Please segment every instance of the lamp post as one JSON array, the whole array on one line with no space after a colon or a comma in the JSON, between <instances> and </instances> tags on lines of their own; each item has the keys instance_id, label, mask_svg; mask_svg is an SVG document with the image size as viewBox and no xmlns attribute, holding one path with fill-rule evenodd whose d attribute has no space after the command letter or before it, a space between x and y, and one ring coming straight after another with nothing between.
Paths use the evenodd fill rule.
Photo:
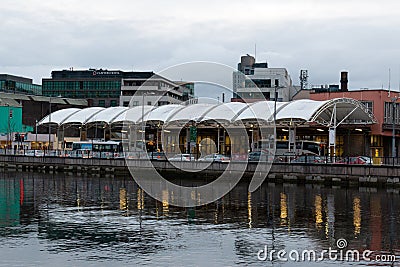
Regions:
<instances>
[{"instance_id":1,"label":"lamp post","mask_svg":"<svg viewBox=\"0 0 400 267\"><path fill-rule=\"evenodd\" d=\"M49 98L49 118L48 133L48 152L50 151L51 135L51 112L52 114L51 107L51 95Z\"/></svg>"},{"instance_id":2,"label":"lamp post","mask_svg":"<svg viewBox=\"0 0 400 267\"><path fill-rule=\"evenodd\" d=\"M142 146L145 153L146 152L146 148L145 135L145 126L144 113L145 97L147 95L153 95L156 93L152 92L144 92L142 96L142 127L142 131L141 135L143 144Z\"/></svg>"},{"instance_id":3,"label":"lamp post","mask_svg":"<svg viewBox=\"0 0 400 267\"><path fill-rule=\"evenodd\" d=\"M8 115L7 126L7 136L6 151L7 151L10 139L10 116L11 118L10 114L11 116L10 111L10 107L8 103L6 105L8 108L8 112L7 117Z\"/></svg>"},{"instance_id":4,"label":"lamp post","mask_svg":"<svg viewBox=\"0 0 400 267\"><path fill-rule=\"evenodd\" d=\"M38 136L37 137L38 132L37 134L38 128L38 120L35 120L35 146L36 144L35 151L37 148L37 142L38 142L37 138Z\"/></svg>"},{"instance_id":5,"label":"lamp post","mask_svg":"<svg viewBox=\"0 0 400 267\"><path fill-rule=\"evenodd\" d=\"M392 121L392 152L393 162L396 155L395 137L395 118L396 110L395 103L399 97L398 96L391 98L392 102L392 108L393 112Z\"/></svg>"},{"instance_id":6,"label":"lamp post","mask_svg":"<svg viewBox=\"0 0 400 267\"><path fill-rule=\"evenodd\" d=\"M276 85L275 84L274 91L274 124L276 124L276 112L277 100L278 94L277 90L278 86Z\"/></svg>"}]
</instances>

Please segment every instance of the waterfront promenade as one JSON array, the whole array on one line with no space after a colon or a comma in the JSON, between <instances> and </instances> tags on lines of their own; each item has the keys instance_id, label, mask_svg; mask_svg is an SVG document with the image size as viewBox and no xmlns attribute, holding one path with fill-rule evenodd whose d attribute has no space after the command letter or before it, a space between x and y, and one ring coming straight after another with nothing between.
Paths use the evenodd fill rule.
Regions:
<instances>
[{"instance_id":1,"label":"waterfront promenade","mask_svg":"<svg viewBox=\"0 0 400 267\"><path fill-rule=\"evenodd\" d=\"M387 186L400 187L400 166L382 165L354 165L338 164L278 163L274 163L271 168L267 177L266 181L271 182L276 182L283 181L297 183L324 183L344 185L356 185ZM143 160L116 158L112 159L47 157L31 157L15 155L0 155L0 167L6 169L15 169L24 171L31 170L95 174L107 173L117 175L125 175L129 174L128 163L130 167L143 167ZM167 161L152 161L152 165L160 172L168 176L179 177L187 177L188 173L181 170L184 169L198 170L198 172L191 172L189 177L203 180L217 178L226 168L228 163L219 163L215 162L204 168L205 164L196 161L188 162L175 162L172 164ZM236 161L238 162L231 162L231 170L241 170L246 165L243 179L251 179L257 167L257 163ZM264 170L269 170L266 166Z\"/></svg>"}]
</instances>

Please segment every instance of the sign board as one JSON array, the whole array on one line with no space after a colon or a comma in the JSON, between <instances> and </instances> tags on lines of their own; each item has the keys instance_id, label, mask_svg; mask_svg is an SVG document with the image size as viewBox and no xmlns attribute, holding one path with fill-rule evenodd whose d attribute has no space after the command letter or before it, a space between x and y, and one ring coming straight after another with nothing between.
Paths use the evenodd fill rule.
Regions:
<instances>
[{"instance_id":1,"label":"sign board","mask_svg":"<svg viewBox=\"0 0 400 267\"><path fill-rule=\"evenodd\" d=\"M191 126L190 129L190 142L196 142L197 136L197 128L193 126Z\"/></svg>"},{"instance_id":2,"label":"sign board","mask_svg":"<svg viewBox=\"0 0 400 267\"><path fill-rule=\"evenodd\" d=\"M336 144L336 129L334 128L329 128L329 146L335 146Z\"/></svg>"}]
</instances>

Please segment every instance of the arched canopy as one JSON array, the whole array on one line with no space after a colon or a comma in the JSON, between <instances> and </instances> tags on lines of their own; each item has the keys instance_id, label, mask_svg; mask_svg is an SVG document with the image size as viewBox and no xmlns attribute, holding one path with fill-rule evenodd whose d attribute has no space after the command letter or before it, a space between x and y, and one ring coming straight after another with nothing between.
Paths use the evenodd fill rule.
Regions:
<instances>
[{"instance_id":1,"label":"arched canopy","mask_svg":"<svg viewBox=\"0 0 400 267\"><path fill-rule=\"evenodd\" d=\"M144 116L144 120L147 121L153 121L164 122L171 116L177 112L185 107L184 105L172 104L170 105L164 105L157 108L148 113Z\"/></svg>"},{"instance_id":2,"label":"arched canopy","mask_svg":"<svg viewBox=\"0 0 400 267\"><path fill-rule=\"evenodd\" d=\"M111 107L106 109L99 107L93 107L82 109L71 108L57 111L51 114L51 122L60 126L67 124L85 124L98 122L102 122L110 125L128 122L134 124L138 124L142 122L142 117L147 121L156 121L166 123L186 123L190 121L206 125L208 125L210 120L234 123L240 121L245 121L248 123L256 123L260 121L273 122L275 106L276 104L276 116L277 124L283 125L292 124L316 123L330 127L342 124L371 124L376 122L372 113L360 102L356 100L348 98L339 98L325 101L317 101L305 99L288 102L260 101L251 104L239 103L206 104L180 105L167 105L159 107L147 106L136 106L131 108L123 107ZM50 118L47 116L42 119L38 125L49 123Z\"/></svg>"},{"instance_id":3,"label":"arched canopy","mask_svg":"<svg viewBox=\"0 0 400 267\"><path fill-rule=\"evenodd\" d=\"M204 104L195 104L186 106L182 109L179 110L167 118L166 122L170 123L173 122L183 122L185 123L191 121L197 122L200 121L203 116L212 109L216 107L217 105L210 104L206 104L202 103Z\"/></svg>"},{"instance_id":4,"label":"arched canopy","mask_svg":"<svg viewBox=\"0 0 400 267\"><path fill-rule=\"evenodd\" d=\"M329 101L317 101L306 99L300 99L302 100L297 100L289 102L281 109L279 111L276 115L276 121L282 120L303 121L310 121L312 115L316 112L322 107Z\"/></svg>"},{"instance_id":5,"label":"arched canopy","mask_svg":"<svg viewBox=\"0 0 400 267\"><path fill-rule=\"evenodd\" d=\"M131 123L135 124L136 123L141 119L143 115L145 115L153 109L155 107L148 105L143 106L137 106L130 108L125 111L121 113L111 121L111 124L124 123Z\"/></svg>"},{"instance_id":6,"label":"arched canopy","mask_svg":"<svg viewBox=\"0 0 400 267\"><path fill-rule=\"evenodd\" d=\"M326 101L325 103L319 107L313 115L309 119L310 122L316 122L323 125L329 126L333 126L333 117L335 120L335 127L339 124L371 124L376 123L376 119L372 113L361 102L354 99L348 98L338 98Z\"/></svg>"},{"instance_id":7,"label":"arched canopy","mask_svg":"<svg viewBox=\"0 0 400 267\"><path fill-rule=\"evenodd\" d=\"M218 105L214 108L210 110L202 117L201 122L212 120L220 122L222 121L231 122L237 115L238 114L242 113L242 111L248 108L248 105L244 103L238 102L228 102L230 103L225 103Z\"/></svg>"},{"instance_id":8,"label":"arched canopy","mask_svg":"<svg viewBox=\"0 0 400 267\"><path fill-rule=\"evenodd\" d=\"M68 109L64 109L56 111L52 113L51 114L51 119L49 115L48 115L38 122L38 126L50 123L53 124L61 125L67 118L76 113L82 110L78 108L66 108Z\"/></svg>"},{"instance_id":9,"label":"arched canopy","mask_svg":"<svg viewBox=\"0 0 400 267\"><path fill-rule=\"evenodd\" d=\"M241 113L235 118L235 121L254 120L272 121L275 108L275 102L273 101L260 101L251 104ZM283 106L287 105L287 102L276 102L276 111L278 115L280 111Z\"/></svg>"},{"instance_id":10,"label":"arched canopy","mask_svg":"<svg viewBox=\"0 0 400 267\"><path fill-rule=\"evenodd\" d=\"M98 113L103 110L105 110L105 108L101 107L90 107L81 110L73 114L67 118L62 122L63 125L68 124L86 124L88 120Z\"/></svg>"},{"instance_id":11,"label":"arched canopy","mask_svg":"<svg viewBox=\"0 0 400 267\"><path fill-rule=\"evenodd\" d=\"M129 109L128 107L109 107L97 113L89 119L88 119L86 123L103 123L110 124L110 122L121 114Z\"/></svg>"}]
</instances>

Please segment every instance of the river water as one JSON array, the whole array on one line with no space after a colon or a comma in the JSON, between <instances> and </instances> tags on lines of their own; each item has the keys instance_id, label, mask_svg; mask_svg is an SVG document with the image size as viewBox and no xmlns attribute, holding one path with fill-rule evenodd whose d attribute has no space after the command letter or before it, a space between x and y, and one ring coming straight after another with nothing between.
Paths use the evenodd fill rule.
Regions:
<instances>
[{"instance_id":1,"label":"river water","mask_svg":"<svg viewBox=\"0 0 400 267\"><path fill-rule=\"evenodd\" d=\"M239 183L228 195L209 205L193 208L180 208L169 205L167 192L162 202L153 199L140 189L131 177L95 176L83 176L26 172L2 172L0 174L0 266L208 266L292 266L375 265L379 263L367 261L379 255L396 255L396 262L379 262L383 266L398 266L400 259L400 196L398 191L385 189L328 187L316 185L265 184L254 193L247 193L248 183ZM287 257L290 251L314 250L318 255L322 250L337 249L337 239L345 239L348 245L341 250L373 251L368 258L358 261L329 258L326 253L319 262L300 258L298 262ZM271 251L286 251L286 257L279 258ZM262 260L266 250L268 257ZM290 256L296 259L294 252Z\"/></svg>"}]
</instances>

